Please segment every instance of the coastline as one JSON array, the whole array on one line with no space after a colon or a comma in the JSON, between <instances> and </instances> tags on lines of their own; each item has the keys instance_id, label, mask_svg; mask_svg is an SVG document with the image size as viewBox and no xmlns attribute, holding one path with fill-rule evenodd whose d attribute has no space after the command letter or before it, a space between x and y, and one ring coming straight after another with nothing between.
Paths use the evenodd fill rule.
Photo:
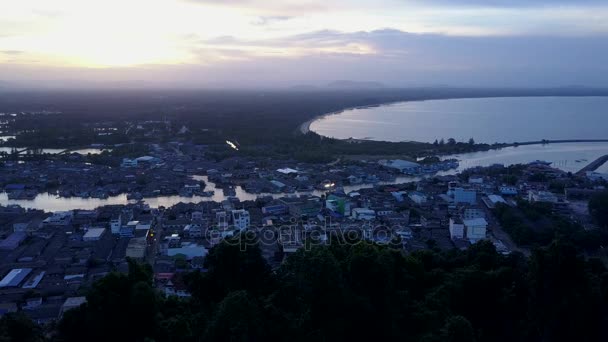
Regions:
<instances>
[{"instance_id":1,"label":"coastline","mask_svg":"<svg viewBox=\"0 0 608 342\"><path fill-rule=\"evenodd\" d=\"M436 101L461 99L492 98L540 97L563 97L565 96L545 95L537 96L503 96L481 97L461 97L434 99L401 100L393 101L389 101L375 104L349 107L319 115L303 123L299 127L300 134L306 134L310 132L312 123L328 116L337 115L350 110L365 109L383 106L388 106L399 103L415 102ZM597 143L608 142L608 138L603 139L557 139L551 140L547 139L519 142L505 142L489 144L480 143L474 144L478 147L485 146L485 150L492 150L512 147L534 145L570 143ZM344 141L354 140L361 141L371 141L387 143L404 143L429 144L431 143L410 140L397 142L391 141L369 139L347 138L332 138L337 140ZM586 95L584 96L573 96L576 97L596 97Z\"/></svg>"},{"instance_id":2,"label":"coastline","mask_svg":"<svg viewBox=\"0 0 608 342\"><path fill-rule=\"evenodd\" d=\"M364 109L377 107L389 105L399 103L410 102L414 102L411 100L400 100L396 101L392 101L375 104L356 106L347 107L342 109L326 113L316 116L311 119L300 124L298 131L302 134L306 134L311 132L310 126L313 122L324 118L329 116L336 115L340 114L346 111L358 109ZM426 100L414 100L417 101L428 101ZM340 140L347 140L345 139L337 139Z\"/></svg>"}]
</instances>

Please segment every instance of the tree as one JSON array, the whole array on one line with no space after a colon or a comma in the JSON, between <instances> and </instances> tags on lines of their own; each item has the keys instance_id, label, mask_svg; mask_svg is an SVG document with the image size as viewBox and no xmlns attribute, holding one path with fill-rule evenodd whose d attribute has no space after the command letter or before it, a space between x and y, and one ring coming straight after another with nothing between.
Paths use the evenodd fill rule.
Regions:
<instances>
[{"instance_id":1,"label":"tree","mask_svg":"<svg viewBox=\"0 0 608 342\"><path fill-rule=\"evenodd\" d=\"M215 341L260 341L265 340L265 325L270 322L264 322L262 311L255 300L245 291L237 291L229 294L219 303L218 308L209 324L206 334L206 340Z\"/></svg>"},{"instance_id":2,"label":"tree","mask_svg":"<svg viewBox=\"0 0 608 342\"><path fill-rule=\"evenodd\" d=\"M475 145L475 140L472 138L470 138L468 142L469 145Z\"/></svg>"},{"instance_id":3,"label":"tree","mask_svg":"<svg viewBox=\"0 0 608 342\"><path fill-rule=\"evenodd\" d=\"M608 227L608 190L600 193L593 195L588 204L590 214L596 221L600 226L605 228Z\"/></svg>"},{"instance_id":4,"label":"tree","mask_svg":"<svg viewBox=\"0 0 608 342\"><path fill-rule=\"evenodd\" d=\"M34 342L43 341L42 330L24 314L20 313L8 313L3 315L0 321L0 341L7 341Z\"/></svg>"},{"instance_id":5,"label":"tree","mask_svg":"<svg viewBox=\"0 0 608 342\"><path fill-rule=\"evenodd\" d=\"M453 138L449 138L447 144L450 145L454 145L456 144L456 140Z\"/></svg>"},{"instance_id":6,"label":"tree","mask_svg":"<svg viewBox=\"0 0 608 342\"><path fill-rule=\"evenodd\" d=\"M444 341L449 342L472 342L476 341L475 334L473 328L471 324L465 317L461 316L453 316L448 318L445 325L443 329Z\"/></svg>"}]
</instances>

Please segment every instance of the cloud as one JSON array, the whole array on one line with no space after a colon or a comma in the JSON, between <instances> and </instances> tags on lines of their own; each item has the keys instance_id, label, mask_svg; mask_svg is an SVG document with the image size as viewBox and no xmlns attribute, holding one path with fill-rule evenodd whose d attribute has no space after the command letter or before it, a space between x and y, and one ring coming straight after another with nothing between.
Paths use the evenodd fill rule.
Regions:
<instances>
[{"instance_id":1,"label":"cloud","mask_svg":"<svg viewBox=\"0 0 608 342\"><path fill-rule=\"evenodd\" d=\"M24 53L24 51L16 50L1 50L0 53L7 55L16 56L14 55L19 55Z\"/></svg>"},{"instance_id":2,"label":"cloud","mask_svg":"<svg viewBox=\"0 0 608 342\"><path fill-rule=\"evenodd\" d=\"M322 30L270 39L243 39L232 36L221 36L211 39L201 39L195 36L188 36L188 42L193 45L191 52L196 58L188 63L176 65L153 65L116 69L87 69L67 68L57 69L0 63L0 73L6 79L21 79L29 77L40 79L64 78L111 81L143 80L149 84L160 86L189 86L256 87L289 86L295 84L323 84L338 79L361 81L376 80L388 86L424 86L442 84L457 86L533 87L578 84L593 86L608 86L608 37L604 35L581 37L553 36L524 36L478 37L410 33L395 29L349 32Z\"/></svg>"},{"instance_id":3,"label":"cloud","mask_svg":"<svg viewBox=\"0 0 608 342\"><path fill-rule=\"evenodd\" d=\"M429 6L430 5L437 5L453 7L459 7L463 6L470 7L500 7L507 8L530 7L562 7L560 6L576 7L602 5L606 5L606 0L402 0L405 4L412 3Z\"/></svg>"},{"instance_id":4,"label":"cloud","mask_svg":"<svg viewBox=\"0 0 608 342\"><path fill-rule=\"evenodd\" d=\"M261 16L251 23L254 25L258 25L261 26L268 25L274 23L288 20L294 18L293 16Z\"/></svg>"}]
</instances>

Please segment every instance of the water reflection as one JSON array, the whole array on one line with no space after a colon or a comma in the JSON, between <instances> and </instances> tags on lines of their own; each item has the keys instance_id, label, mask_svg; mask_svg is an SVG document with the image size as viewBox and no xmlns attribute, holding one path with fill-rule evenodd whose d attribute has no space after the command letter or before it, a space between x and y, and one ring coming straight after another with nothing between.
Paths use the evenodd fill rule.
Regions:
<instances>
[{"instance_id":1,"label":"water reflection","mask_svg":"<svg viewBox=\"0 0 608 342\"><path fill-rule=\"evenodd\" d=\"M91 210L104 205L124 205L130 203L136 203L136 200L128 200L126 194L108 197L107 199L72 197L66 198L47 193L40 194L32 200L9 200L6 193L0 193L0 205L17 204L25 208L41 209L47 211L61 211L77 209ZM204 181L207 185L206 190L215 190L214 195L210 197L192 196L194 197L174 196L166 196L146 198L142 200L152 208L165 207L169 207L181 202L184 203L197 203L205 201L213 201L220 202L228 199L230 196L225 196L221 190L215 188L215 183L209 181L207 176L193 176L194 179ZM237 198L242 201L251 200L255 200L261 196L269 196L276 198L287 196L296 196L307 194L317 196L323 195L327 192L318 190L307 192L298 192L290 194L272 193L266 193L254 194L246 192L240 185L235 188ZM393 184L419 180L421 178L415 177L399 177L393 182L382 182L377 184ZM358 184L360 185L345 186L344 189L347 193L352 191L356 191L363 188L371 188L375 184Z\"/></svg>"},{"instance_id":2,"label":"water reflection","mask_svg":"<svg viewBox=\"0 0 608 342\"><path fill-rule=\"evenodd\" d=\"M533 145L507 148L491 151L464 154L446 157L460 159L459 169L440 173L440 175L452 174L476 166L487 166L498 163L508 165L531 162L535 160L544 160L553 162L553 166L565 171L576 172L589 163L603 155L608 154L608 143L574 143L566 144ZM106 205L122 205L135 202L127 200L126 194L110 197L106 199L86 198L73 197L69 198L63 198L47 193L39 194L34 200L9 200L6 193L0 193L0 205L17 204L23 207L41 209L48 211L57 211L77 209L92 209ZM193 176L194 179L204 181L207 185L206 190L215 190L214 196L208 197L195 196L191 197L175 196L168 196L149 198L144 198L144 202L155 208L162 206L169 207L180 202L187 203L196 203L204 201L213 201L220 202L229 198L223 194L222 189L216 189L214 183L209 181L207 176ZM288 195L297 195L308 194L316 196L324 195L325 191L317 190L309 192L298 192L291 194L269 193L254 194L246 192L241 186L235 187L236 197L242 201L253 200L261 196L269 196L276 198ZM420 177L405 177L397 177L393 182L382 182L376 184L396 184L420 180ZM343 186L346 193L364 188L372 188L374 183ZM600 170L608 170L608 166L604 165Z\"/></svg>"}]
</instances>

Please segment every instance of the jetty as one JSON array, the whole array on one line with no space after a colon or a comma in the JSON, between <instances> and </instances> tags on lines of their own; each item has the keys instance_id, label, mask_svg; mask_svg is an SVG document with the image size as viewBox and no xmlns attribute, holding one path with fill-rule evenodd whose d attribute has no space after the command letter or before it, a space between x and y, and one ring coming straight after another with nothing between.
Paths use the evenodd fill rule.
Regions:
<instances>
[{"instance_id":1,"label":"jetty","mask_svg":"<svg viewBox=\"0 0 608 342\"><path fill-rule=\"evenodd\" d=\"M579 171L578 170L577 175L582 175L586 174L586 172L590 171L594 171L596 170L605 163L608 162L608 155L603 155L605 156L602 156L590 163Z\"/></svg>"}]
</instances>

